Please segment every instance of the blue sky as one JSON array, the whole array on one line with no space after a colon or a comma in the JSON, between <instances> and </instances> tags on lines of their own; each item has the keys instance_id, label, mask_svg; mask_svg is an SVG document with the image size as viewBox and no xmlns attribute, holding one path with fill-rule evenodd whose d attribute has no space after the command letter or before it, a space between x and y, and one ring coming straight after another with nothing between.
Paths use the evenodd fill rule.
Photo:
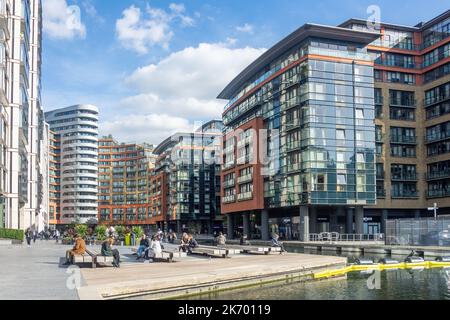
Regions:
<instances>
[{"instance_id":1,"label":"blue sky","mask_svg":"<svg viewBox=\"0 0 450 320\"><path fill-rule=\"evenodd\" d=\"M381 7L381 21L409 25L414 25L421 21L426 21L449 9L449 2L444 0L412 1L364 1L348 0L342 1L276 0L187 0L183 1L141 0L43 0L44 12L43 63L42 69L43 79L42 91L44 110L49 110L79 103L96 104L100 109L100 134L112 134L121 141L158 143L175 130L189 130L202 121L220 117L220 112L225 102L214 99L223 87L240 71L268 48L297 28L308 22L331 25L336 25L352 17L368 18L367 9L372 3Z\"/></svg>"}]
</instances>

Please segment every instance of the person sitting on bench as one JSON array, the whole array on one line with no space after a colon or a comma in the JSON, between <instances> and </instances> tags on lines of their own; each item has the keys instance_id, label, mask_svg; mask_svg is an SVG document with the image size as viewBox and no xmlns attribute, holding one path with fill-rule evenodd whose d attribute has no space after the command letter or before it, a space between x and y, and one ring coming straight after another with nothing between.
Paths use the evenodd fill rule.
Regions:
<instances>
[{"instance_id":1,"label":"person sitting on bench","mask_svg":"<svg viewBox=\"0 0 450 320\"><path fill-rule=\"evenodd\" d=\"M101 249L101 255L104 256L113 256L113 266L117 268L120 268L120 254L118 250L116 249L112 249L112 246L114 242L114 238L109 238L103 242Z\"/></svg>"},{"instance_id":2,"label":"person sitting on bench","mask_svg":"<svg viewBox=\"0 0 450 320\"><path fill-rule=\"evenodd\" d=\"M284 253L285 252L287 251L284 248L284 247L283 243L282 243L278 241L279 237L280 236L276 233L274 233L272 239L272 247L277 247L281 248L280 254Z\"/></svg>"},{"instance_id":3,"label":"person sitting on bench","mask_svg":"<svg viewBox=\"0 0 450 320\"><path fill-rule=\"evenodd\" d=\"M219 232L219 234L217 238L217 244L218 246L222 246L226 245L226 239L225 235L221 232Z\"/></svg>"},{"instance_id":4,"label":"person sitting on bench","mask_svg":"<svg viewBox=\"0 0 450 320\"><path fill-rule=\"evenodd\" d=\"M75 241L74 247L70 250L66 251L66 260L65 265L69 265L73 263L73 257L76 255L83 255L85 254L86 246L84 239L80 236L76 234L74 235Z\"/></svg>"},{"instance_id":5,"label":"person sitting on bench","mask_svg":"<svg viewBox=\"0 0 450 320\"><path fill-rule=\"evenodd\" d=\"M146 252L146 258L147 260L155 258L157 254L161 254L162 252L161 238L159 234L156 234L152 239L151 243L150 241L150 246Z\"/></svg>"},{"instance_id":6,"label":"person sitting on bench","mask_svg":"<svg viewBox=\"0 0 450 320\"><path fill-rule=\"evenodd\" d=\"M187 233L183 233L182 237L180 242L179 251L183 251L184 252L188 251L189 241L189 237Z\"/></svg>"},{"instance_id":7,"label":"person sitting on bench","mask_svg":"<svg viewBox=\"0 0 450 320\"><path fill-rule=\"evenodd\" d=\"M144 233L141 238L139 247L137 253L137 259L135 260L139 260L141 259L144 252L150 247L150 243L148 239Z\"/></svg>"},{"instance_id":8,"label":"person sitting on bench","mask_svg":"<svg viewBox=\"0 0 450 320\"><path fill-rule=\"evenodd\" d=\"M192 249L197 248L199 246L197 241L196 241L192 235L189 235L188 238L188 245L187 249L190 255L191 253L192 255Z\"/></svg>"},{"instance_id":9,"label":"person sitting on bench","mask_svg":"<svg viewBox=\"0 0 450 320\"><path fill-rule=\"evenodd\" d=\"M240 245L243 246L250 246L250 241L249 243L247 235L242 234L240 238Z\"/></svg>"}]
</instances>

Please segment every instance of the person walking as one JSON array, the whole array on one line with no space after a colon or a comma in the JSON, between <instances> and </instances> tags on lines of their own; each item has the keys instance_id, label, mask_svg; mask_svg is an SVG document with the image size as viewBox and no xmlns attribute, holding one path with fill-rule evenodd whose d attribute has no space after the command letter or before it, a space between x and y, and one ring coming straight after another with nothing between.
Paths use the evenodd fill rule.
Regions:
<instances>
[{"instance_id":1,"label":"person walking","mask_svg":"<svg viewBox=\"0 0 450 320\"><path fill-rule=\"evenodd\" d=\"M55 235L56 243L60 243L59 242L60 233L59 230L56 229L55 231Z\"/></svg>"},{"instance_id":2,"label":"person walking","mask_svg":"<svg viewBox=\"0 0 450 320\"><path fill-rule=\"evenodd\" d=\"M38 231L35 229L33 233L33 243L35 243L38 236Z\"/></svg>"},{"instance_id":3,"label":"person walking","mask_svg":"<svg viewBox=\"0 0 450 320\"><path fill-rule=\"evenodd\" d=\"M102 243L101 251L101 255L104 256L113 256L113 266L117 268L120 268L120 254L118 250L112 248L114 242L114 238L109 238Z\"/></svg>"},{"instance_id":4,"label":"person walking","mask_svg":"<svg viewBox=\"0 0 450 320\"><path fill-rule=\"evenodd\" d=\"M33 234L30 228L27 228L25 234L26 239L28 247L29 246L31 246L31 240L33 236Z\"/></svg>"}]
</instances>

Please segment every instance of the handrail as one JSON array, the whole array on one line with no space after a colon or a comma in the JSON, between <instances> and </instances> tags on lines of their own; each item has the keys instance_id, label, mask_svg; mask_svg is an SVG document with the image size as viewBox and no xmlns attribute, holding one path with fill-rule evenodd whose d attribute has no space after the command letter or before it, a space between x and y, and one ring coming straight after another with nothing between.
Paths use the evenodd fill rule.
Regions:
<instances>
[{"instance_id":1,"label":"handrail","mask_svg":"<svg viewBox=\"0 0 450 320\"><path fill-rule=\"evenodd\" d=\"M310 242L353 242L374 241L384 241L384 234L340 234L336 232L324 232L319 234L310 234L310 239L309 237Z\"/></svg>"}]
</instances>

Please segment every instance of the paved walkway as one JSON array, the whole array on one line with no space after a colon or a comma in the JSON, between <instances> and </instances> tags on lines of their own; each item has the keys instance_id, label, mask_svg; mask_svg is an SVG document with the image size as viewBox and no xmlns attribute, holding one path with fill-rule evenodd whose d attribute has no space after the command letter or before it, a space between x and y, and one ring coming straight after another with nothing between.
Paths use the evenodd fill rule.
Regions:
<instances>
[{"instance_id":1,"label":"paved walkway","mask_svg":"<svg viewBox=\"0 0 450 320\"><path fill-rule=\"evenodd\" d=\"M60 257L64 257L65 251L71 246L56 245L54 241L42 241L38 240L29 247L26 245L0 245L0 300L13 300L17 299L32 300L40 299L45 300L68 300L79 299L76 290L69 290L66 285L68 274L66 274L67 267L60 266Z\"/></svg>"}]
</instances>

